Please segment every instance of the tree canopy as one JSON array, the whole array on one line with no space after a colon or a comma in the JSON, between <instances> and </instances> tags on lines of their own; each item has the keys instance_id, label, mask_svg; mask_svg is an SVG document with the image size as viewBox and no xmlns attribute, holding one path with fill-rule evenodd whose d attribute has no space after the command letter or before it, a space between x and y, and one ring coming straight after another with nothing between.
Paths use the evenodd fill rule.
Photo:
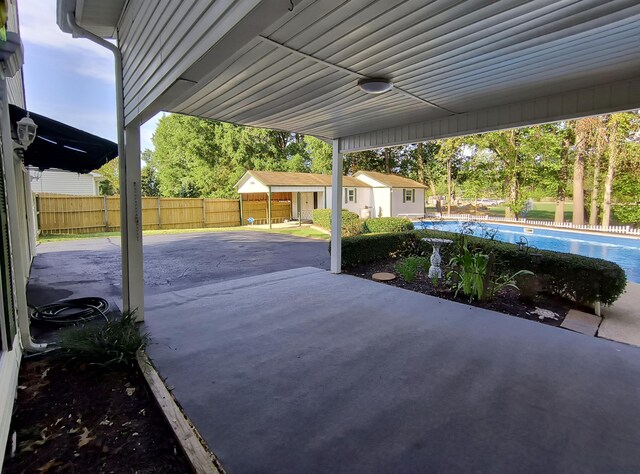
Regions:
<instances>
[{"instance_id":1,"label":"tree canopy","mask_svg":"<svg viewBox=\"0 0 640 474\"><path fill-rule=\"evenodd\" d=\"M640 116L630 112L475 135L345 154L343 171L350 176L360 170L369 170L405 176L427 185L429 195L462 197L470 201L483 197L505 199L508 214L519 215L528 199L547 199L556 202L556 220L563 220L565 200L573 196L577 207L591 223L608 222L612 214L618 222L636 224L640 221L640 182L637 178L640 167ZM237 198L235 185L247 170L297 171L330 174L332 164L332 146L318 138L280 131L240 126L176 114L161 117L152 139L155 149L143 151L142 191L149 196ZM99 169L104 178L101 189L104 194L116 194L119 188L117 159Z\"/></svg>"}]
</instances>

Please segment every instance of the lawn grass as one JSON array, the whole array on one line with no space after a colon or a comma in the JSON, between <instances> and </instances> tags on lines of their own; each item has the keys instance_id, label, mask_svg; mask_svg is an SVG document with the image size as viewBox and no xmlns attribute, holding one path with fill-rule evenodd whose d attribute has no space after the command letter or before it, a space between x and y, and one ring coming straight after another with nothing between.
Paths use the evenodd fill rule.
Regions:
<instances>
[{"instance_id":1,"label":"lawn grass","mask_svg":"<svg viewBox=\"0 0 640 474\"><path fill-rule=\"evenodd\" d=\"M526 218L532 220L542 220L553 221L555 216L555 203L551 202L534 202L533 209L526 214ZM500 205L502 206L489 207L487 213L489 216L504 217L505 205ZM564 215L565 221L571 221L573 214L573 207L572 203L565 203L565 208Z\"/></svg>"},{"instance_id":2,"label":"lawn grass","mask_svg":"<svg viewBox=\"0 0 640 474\"><path fill-rule=\"evenodd\" d=\"M313 239L318 239L327 240L331 236L310 227L289 228L277 229L268 229L250 226L234 227L208 228L178 229L154 230L147 230L143 231L143 236L157 235L199 233L232 232L243 231L251 231L273 233L291 235ZM102 233L74 234L61 234L41 235L37 242L41 243L74 240L93 238L116 237L120 236L120 232L104 232Z\"/></svg>"}]
</instances>

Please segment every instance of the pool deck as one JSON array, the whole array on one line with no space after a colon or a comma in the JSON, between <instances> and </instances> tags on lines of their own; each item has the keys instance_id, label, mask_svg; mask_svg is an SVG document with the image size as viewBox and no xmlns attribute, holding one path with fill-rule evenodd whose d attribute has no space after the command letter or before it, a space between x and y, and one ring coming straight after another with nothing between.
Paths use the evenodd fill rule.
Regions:
<instances>
[{"instance_id":1,"label":"pool deck","mask_svg":"<svg viewBox=\"0 0 640 474\"><path fill-rule=\"evenodd\" d=\"M353 277L306 267L152 295L148 300L145 324L154 342L147 351L179 402L228 472L442 472L453 473L474 472L565 473L640 472L640 349Z\"/></svg>"},{"instance_id":2,"label":"pool deck","mask_svg":"<svg viewBox=\"0 0 640 474\"><path fill-rule=\"evenodd\" d=\"M640 284L628 282L625 292L619 299L610 306L602 308L603 320L598 330L598 337L637 346L640 346Z\"/></svg>"}]
</instances>

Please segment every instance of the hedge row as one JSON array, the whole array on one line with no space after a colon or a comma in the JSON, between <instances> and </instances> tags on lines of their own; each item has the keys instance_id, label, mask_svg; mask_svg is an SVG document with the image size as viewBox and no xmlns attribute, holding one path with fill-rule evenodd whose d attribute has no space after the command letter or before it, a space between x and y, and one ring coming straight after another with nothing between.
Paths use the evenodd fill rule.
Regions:
<instances>
[{"instance_id":1,"label":"hedge row","mask_svg":"<svg viewBox=\"0 0 640 474\"><path fill-rule=\"evenodd\" d=\"M564 253L543 250L535 251L541 255L539 262L534 263L532 257L520 251L517 245L470 236L464 236L469 247L487 254L493 254L495 258L495 271L513 273L525 269L534 272L543 289L551 293L573 298L580 303L592 303L599 301L605 304L611 304L621 295L626 286L626 274L619 265L605 260ZM429 255L432 247L419 239L427 237L446 238L455 241L452 245L443 247L441 251L443 262L447 262L462 247L462 234L430 230L421 230L398 233L364 235L342 238L342 255L343 265L348 266L380 260L399 255Z\"/></svg>"},{"instance_id":2,"label":"hedge row","mask_svg":"<svg viewBox=\"0 0 640 474\"><path fill-rule=\"evenodd\" d=\"M378 218L369 218L364 221L364 229L365 233L377 233L400 232L412 230L415 228L413 224L408 218L388 217L382 217Z\"/></svg>"},{"instance_id":3,"label":"hedge row","mask_svg":"<svg viewBox=\"0 0 640 474\"><path fill-rule=\"evenodd\" d=\"M413 230L414 227L412 222L405 218L390 217L372 218L361 221L356 213L342 209L342 226L343 234L356 235L363 233L374 233L399 232ZM331 229L331 209L317 209L313 211L312 217L314 224L327 230Z\"/></svg>"}]
</instances>

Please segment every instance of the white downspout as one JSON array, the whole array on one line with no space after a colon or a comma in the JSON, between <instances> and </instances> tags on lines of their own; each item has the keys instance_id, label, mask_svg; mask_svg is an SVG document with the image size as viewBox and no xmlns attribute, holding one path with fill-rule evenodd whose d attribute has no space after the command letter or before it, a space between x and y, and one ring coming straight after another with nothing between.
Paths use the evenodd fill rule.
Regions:
<instances>
[{"instance_id":1,"label":"white downspout","mask_svg":"<svg viewBox=\"0 0 640 474\"><path fill-rule=\"evenodd\" d=\"M66 20L69 27L75 36L85 38L111 51L114 56L117 128L117 139L119 163L120 185L121 189L120 196L120 203L121 223L127 221L127 215L128 211L126 190L126 179L127 175L126 168L124 117L123 83L122 72L122 57L121 52L117 46L93 33L83 28L76 23L74 12L67 12ZM128 267L129 249L127 237L125 229L121 227L121 253L123 272L122 292L123 302L123 311L127 311L133 309L128 307L130 299L130 289L127 271Z\"/></svg>"},{"instance_id":2,"label":"white downspout","mask_svg":"<svg viewBox=\"0 0 640 474\"><path fill-rule=\"evenodd\" d=\"M120 159L120 166L122 166L125 154L124 149L124 113L123 90L122 67L122 58L120 50L117 46L81 27L76 23L74 13L68 11L67 16L67 23L75 36L85 38L95 43L110 50L114 56L115 76L116 98L117 132L118 155Z\"/></svg>"}]
</instances>

